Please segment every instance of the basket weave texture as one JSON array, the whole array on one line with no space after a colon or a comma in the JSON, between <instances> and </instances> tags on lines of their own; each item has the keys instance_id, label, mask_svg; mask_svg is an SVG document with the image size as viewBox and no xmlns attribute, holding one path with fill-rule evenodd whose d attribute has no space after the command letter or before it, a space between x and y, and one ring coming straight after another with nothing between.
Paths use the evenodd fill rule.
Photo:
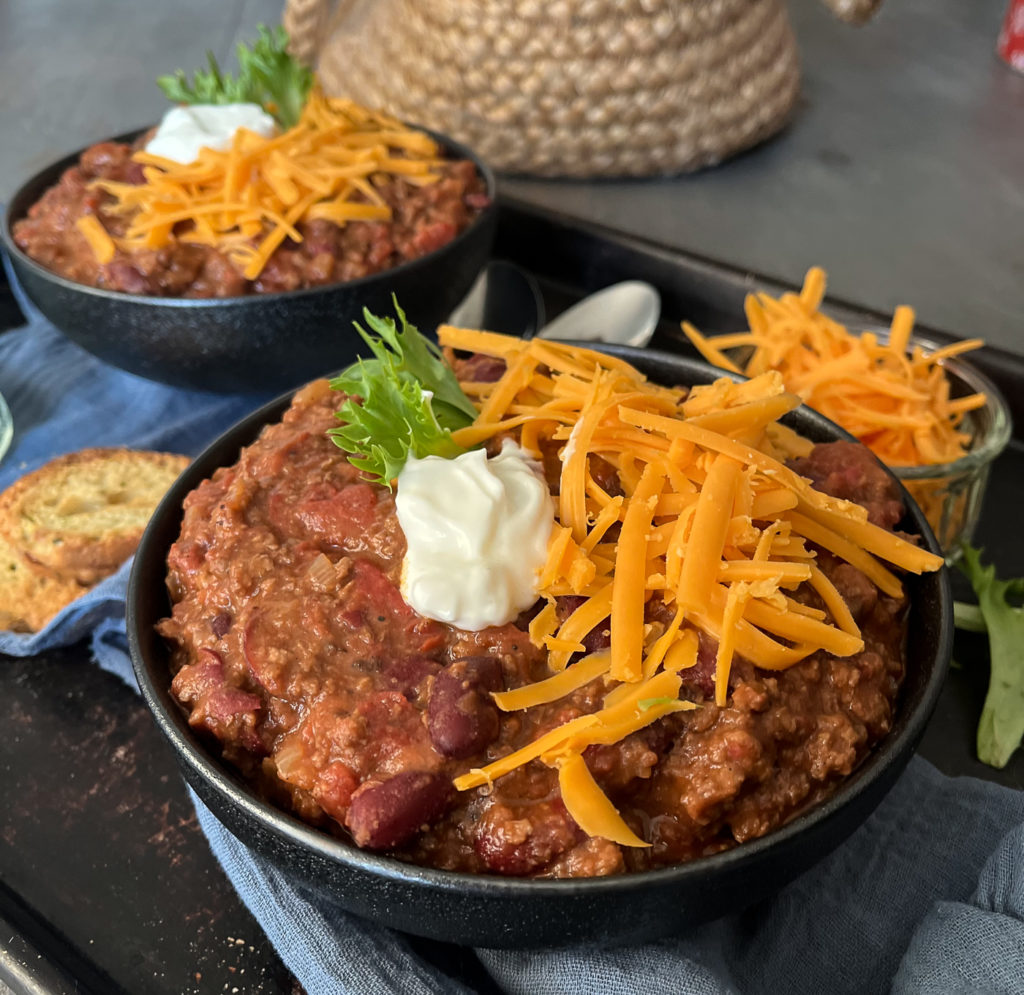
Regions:
<instances>
[{"instance_id":1,"label":"basket weave texture","mask_svg":"<svg viewBox=\"0 0 1024 995\"><path fill-rule=\"evenodd\" d=\"M341 0L287 0L284 17L295 54L316 65L324 89L445 133L470 146L497 170L542 176L619 177L680 173L711 165L767 138L783 127L796 102L799 88L798 56L783 0ZM860 21L872 11L878 0L828 0L841 18Z\"/></svg>"}]
</instances>

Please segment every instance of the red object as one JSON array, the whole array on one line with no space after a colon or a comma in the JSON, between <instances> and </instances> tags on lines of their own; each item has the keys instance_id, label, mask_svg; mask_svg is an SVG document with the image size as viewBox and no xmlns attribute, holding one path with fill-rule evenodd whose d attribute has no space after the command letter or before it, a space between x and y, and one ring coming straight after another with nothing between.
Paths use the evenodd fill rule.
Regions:
<instances>
[{"instance_id":1,"label":"red object","mask_svg":"<svg viewBox=\"0 0 1024 995\"><path fill-rule=\"evenodd\" d=\"M1002 28L999 34L997 42L997 51L1000 57L1013 68L1024 73L1024 0L1010 0Z\"/></svg>"}]
</instances>

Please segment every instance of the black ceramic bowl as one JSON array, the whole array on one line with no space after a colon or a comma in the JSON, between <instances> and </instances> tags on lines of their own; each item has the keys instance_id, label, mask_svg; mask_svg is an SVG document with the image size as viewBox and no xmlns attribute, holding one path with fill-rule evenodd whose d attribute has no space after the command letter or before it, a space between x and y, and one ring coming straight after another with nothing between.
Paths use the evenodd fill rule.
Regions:
<instances>
[{"instance_id":1,"label":"black ceramic bowl","mask_svg":"<svg viewBox=\"0 0 1024 995\"><path fill-rule=\"evenodd\" d=\"M219 466L231 464L267 423L278 419L291 398L277 399L239 423L208 448L177 481L156 512L136 555L128 592L128 633L135 670L144 698L174 750L188 782L228 829L247 845L350 910L391 927L450 942L497 947L559 945L581 940L635 942L655 938L742 908L775 891L832 850L866 819L905 767L926 725L945 677L952 641L952 606L947 571L905 579L910 599L907 673L892 730L830 798L770 834L726 852L670 868L611 877L576 880L531 880L447 872L408 864L358 848L311 827L264 802L192 730L170 693L169 652L153 627L170 610L165 588L167 553L180 530L183 497ZM630 361L657 382L690 385L710 382L722 373L699 361L656 352L599 346ZM817 442L849 437L833 424L805 407L790 414L787 423ZM912 502L901 528L921 535L927 548L940 552L923 517Z\"/></svg>"},{"instance_id":2,"label":"black ceramic bowl","mask_svg":"<svg viewBox=\"0 0 1024 995\"><path fill-rule=\"evenodd\" d=\"M91 287L58 276L28 257L13 241L12 227L79 157L81 150L38 172L12 196L0 227L0 238L27 296L62 333L106 362L146 378L178 386L225 392L282 391L349 364L363 345L352 326L365 307L377 314L393 314L392 293L425 333L444 321L470 288L489 255L497 225L494 174L470 150L448 138L428 131L452 158L473 160L484 181L491 203L455 240L419 259L361 279L298 291L209 299L178 299L127 294ZM113 140L133 141L138 131Z\"/></svg>"}]
</instances>

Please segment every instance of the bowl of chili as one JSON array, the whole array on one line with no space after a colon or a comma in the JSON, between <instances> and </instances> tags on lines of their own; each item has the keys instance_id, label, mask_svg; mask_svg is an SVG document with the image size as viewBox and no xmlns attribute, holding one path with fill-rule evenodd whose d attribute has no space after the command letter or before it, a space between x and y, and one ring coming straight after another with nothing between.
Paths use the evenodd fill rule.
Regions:
<instances>
[{"instance_id":1,"label":"bowl of chili","mask_svg":"<svg viewBox=\"0 0 1024 995\"><path fill-rule=\"evenodd\" d=\"M598 877L557 879L468 872L414 864L384 852L359 848L350 840L307 824L252 786L192 725L171 689L170 650L156 628L170 610L165 584L169 551L180 533L184 497L220 467L227 466L289 407L290 395L265 406L227 432L196 460L158 509L137 554L128 595L128 628L133 660L144 699L175 752L186 779L215 814L239 838L283 869L352 910L387 926L450 942L499 947L564 944L578 941L633 942L651 939L743 908L774 892L833 849L865 820L903 770L923 732L942 685L951 650L952 608L946 571L906 577L908 607L905 674L891 727L829 796L796 812L767 834L675 865ZM627 360L657 383L691 386L711 383L722 374L703 362L655 352L601 346L604 351ZM816 443L849 438L842 430L805 406L788 415L785 424ZM926 520L913 502L908 502L898 529L918 535L931 554L940 551Z\"/></svg>"},{"instance_id":2,"label":"bowl of chili","mask_svg":"<svg viewBox=\"0 0 1024 995\"><path fill-rule=\"evenodd\" d=\"M328 228L328 244L315 253L317 230L303 227L301 244L287 238L260 273L247 280L225 256L204 246L172 242L170 249L120 251L106 264L98 264L88 243L73 229L76 218L95 218L96 205L83 202L89 187L113 174L118 184L133 167L133 149L145 132L132 132L66 156L29 178L11 197L0 225L0 241L27 296L62 333L106 362L143 377L176 386L221 392L274 392L296 386L329 369L345 367L357 353L360 341L351 324L367 308L375 312L388 311L393 293L418 314L424 329L439 325L466 294L489 257L497 222L494 174L470 149L428 129L411 129L437 143L443 176L434 187L393 184L402 237L391 237L388 221L350 221L343 239L325 220L312 222ZM47 196L63 198L50 213L58 221L41 229L32 217ZM331 261L334 277L316 269Z\"/></svg>"}]
</instances>

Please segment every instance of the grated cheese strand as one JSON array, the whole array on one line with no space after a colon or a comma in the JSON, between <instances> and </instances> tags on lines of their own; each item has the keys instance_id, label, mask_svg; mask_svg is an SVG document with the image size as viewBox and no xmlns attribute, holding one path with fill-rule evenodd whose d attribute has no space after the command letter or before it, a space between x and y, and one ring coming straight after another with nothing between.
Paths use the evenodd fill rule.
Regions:
<instances>
[{"instance_id":1,"label":"grated cheese strand","mask_svg":"<svg viewBox=\"0 0 1024 995\"><path fill-rule=\"evenodd\" d=\"M724 549L731 510L742 472L742 464L726 456L719 455L714 458L698 500L688 541L685 549L676 600L688 611L703 612L707 609L709 597Z\"/></svg>"},{"instance_id":2,"label":"grated cheese strand","mask_svg":"<svg viewBox=\"0 0 1024 995\"><path fill-rule=\"evenodd\" d=\"M605 838L624 846L643 848L651 845L634 833L624 821L614 806L597 784L580 754L572 754L558 765L560 789L564 803L581 829L590 836Z\"/></svg>"},{"instance_id":3,"label":"grated cheese strand","mask_svg":"<svg viewBox=\"0 0 1024 995\"><path fill-rule=\"evenodd\" d=\"M76 219L76 227L86 240L97 261L102 265L110 262L116 253L116 246L112 238L95 215L88 214Z\"/></svg>"},{"instance_id":4,"label":"grated cheese strand","mask_svg":"<svg viewBox=\"0 0 1024 995\"><path fill-rule=\"evenodd\" d=\"M611 633L611 675L615 680L632 682L640 680L643 673L642 662L647 542L658 495L665 479L665 471L657 464L649 463L645 468L635 491L628 503L617 548L616 566L612 586Z\"/></svg>"},{"instance_id":5,"label":"grated cheese strand","mask_svg":"<svg viewBox=\"0 0 1024 995\"><path fill-rule=\"evenodd\" d=\"M588 656L562 671L554 674L545 680L508 691L493 693L492 698L502 711L520 710L557 700L608 672L611 664L610 655L606 653L596 653Z\"/></svg>"}]
</instances>

